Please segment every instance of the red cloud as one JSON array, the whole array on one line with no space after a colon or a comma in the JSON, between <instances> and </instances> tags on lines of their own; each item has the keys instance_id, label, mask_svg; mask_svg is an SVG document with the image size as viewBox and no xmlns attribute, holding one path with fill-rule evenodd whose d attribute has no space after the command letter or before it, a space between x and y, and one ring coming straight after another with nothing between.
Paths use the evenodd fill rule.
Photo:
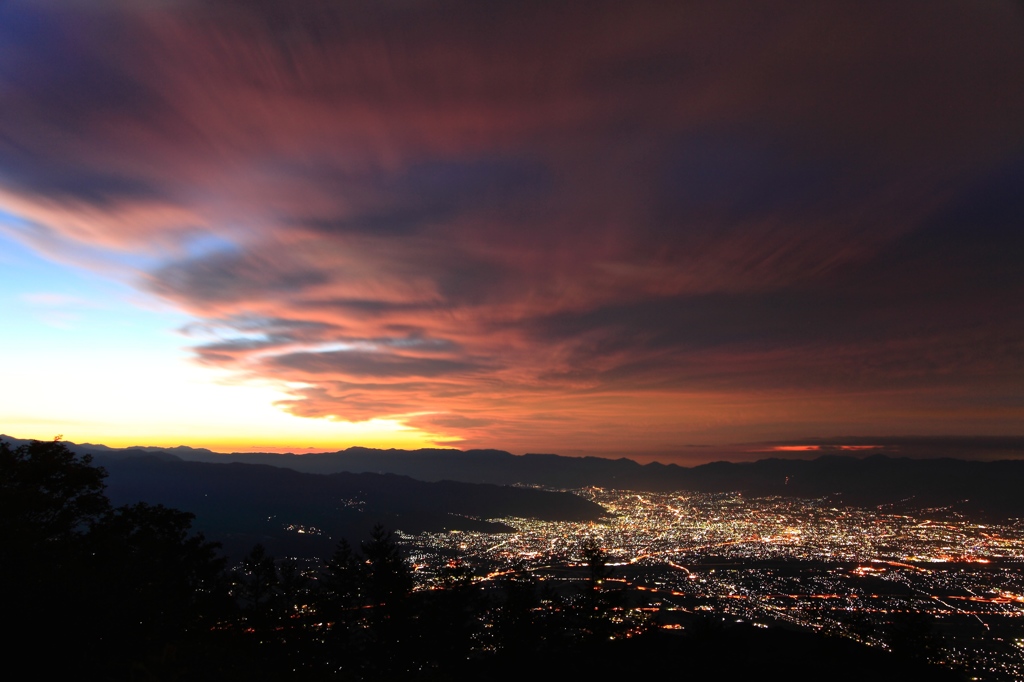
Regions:
<instances>
[{"instance_id":1,"label":"red cloud","mask_svg":"<svg viewBox=\"0 0 1024 682\"><path fill-rule=\"evenodd\" d=\"M142 286L194 316L217 340L196 342L201 362L281 382L295 397L281 406L299 415L357 420L388 416L483 445L534 447L546 438L578 447L670 449L684 438L771 438L788 428L814 433L900 423L926 430L971 423L986 395L1006 398L989 420L998 431L1020 421L1024 286L1014 264L1022 243L1007 229L1019 212L1011 189L1020 172L1013 141L1024 139L1024 62L1019 13L1001 5L816 3L783 11L647 3L367 5L308 2L275 7L180 4L7 5L0 9L0 34L9 68L0 74L0 209L29 220L20 236L46 249L100 247L159 261L138 276Z\"/></svg>"}]
</instances>

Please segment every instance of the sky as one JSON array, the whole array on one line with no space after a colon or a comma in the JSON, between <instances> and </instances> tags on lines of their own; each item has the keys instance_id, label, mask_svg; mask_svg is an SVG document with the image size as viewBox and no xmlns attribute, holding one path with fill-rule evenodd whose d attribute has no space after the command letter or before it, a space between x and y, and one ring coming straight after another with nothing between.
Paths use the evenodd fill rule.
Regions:
<instances>
[{"instance_id":1,"label":"sky","mask_svg":"<svg viewBox=\"0 0 1024 682\"><path fill-rule=\"evenodd\" d=\"M788 2L320 2L7 0L0 7L0 431L15 437L243 450L308 451L365 446L485 448L694 461L711 449L741 443L871 442L871 437L1024 436L1024 5L1016 1Z\"/></svg>"}]
</instances>

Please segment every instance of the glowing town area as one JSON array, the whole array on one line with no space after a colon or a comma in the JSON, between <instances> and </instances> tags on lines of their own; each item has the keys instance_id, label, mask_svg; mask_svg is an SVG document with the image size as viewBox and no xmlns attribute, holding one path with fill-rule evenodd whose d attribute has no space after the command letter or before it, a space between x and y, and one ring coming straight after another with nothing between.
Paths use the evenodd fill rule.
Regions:
<instances>
[{"instance_id":1,"label":"glowing town area","mask_svg":"<svg viewBox=\"0 0 1024 682\"><path fill-rule=\"evenodd\" d=\"M542 522L516 518L491 519L515 529L510 533L461 532L398 534L414 565L420 589L429 589L444 578L443 568L457 561L472 571L476 580L500 590L511 580L528 580L544 586L564 601L579 598L592 576L584 552L600 546L607 562L602 588L623 618L667 629L722 627L741 622L756 627L790 627L850 638L881 648L911 650L930 661L962 670L975 679L996 680L1024 679L1024 520L1012 519L1001 524L975 523L950 509L839 508L827 500L780 498L747 498L737 494L641 493L590 488L571 491L603 505L611 515L599 523Z\"/></svg>"}]
</instances>

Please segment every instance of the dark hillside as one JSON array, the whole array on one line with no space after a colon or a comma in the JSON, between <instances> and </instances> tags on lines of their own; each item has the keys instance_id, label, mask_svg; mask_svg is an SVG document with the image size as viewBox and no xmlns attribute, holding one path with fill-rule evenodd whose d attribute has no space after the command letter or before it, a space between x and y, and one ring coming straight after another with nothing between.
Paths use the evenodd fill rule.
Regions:
<instances>
[{"instance_id":1,"label":"dark hillside","mask_svg":"<svg viewBox=\"0 0 1024 682\"><path fill-rule=\"evenodd\" d=\"M376 522L407 532L455 530L503 531L507 527L483 519L513 517L580 521L600 518L605 511L598 505L568 493L447 481L428 483L392 474L308 474L271 466L234 463L214 464L141 456L112 458L101 454L94 462L108 470L107 494L116 506L141 501L189 510L196 515L195 527L226 543L226 550L246 550L259 541L284 554L315 557L329 552L340 537L359 538L367 536Z\"/></svg>"}]
</instances>

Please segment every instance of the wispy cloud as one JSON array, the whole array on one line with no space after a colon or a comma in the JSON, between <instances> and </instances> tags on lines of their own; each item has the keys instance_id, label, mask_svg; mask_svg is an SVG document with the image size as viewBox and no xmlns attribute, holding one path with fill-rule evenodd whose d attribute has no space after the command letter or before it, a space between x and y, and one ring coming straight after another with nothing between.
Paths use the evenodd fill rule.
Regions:
<instances>
[{"instance_id":1,"label":"wispy cloud","mask_svg":"<svg viewBox=\"0 0 1024 682\"><path fill-rule=\"evenodd\" d=\"M0 9L0 210L22 218L21 238L53 253L97 248L136 259L137 285L194 317L195 356L206 364L281 383L293 396L280 407L299 415L358 421L388 416L473 445L672 449L695 439L719 442L866 429L970 430L987 395L1006 401L985 428L1012 431L1024 415L1024 231L1024 45L1019 4L815 2L760 9L722 4L622 3L311 3L5 3Z\"/></svg>"}]
</instances>

